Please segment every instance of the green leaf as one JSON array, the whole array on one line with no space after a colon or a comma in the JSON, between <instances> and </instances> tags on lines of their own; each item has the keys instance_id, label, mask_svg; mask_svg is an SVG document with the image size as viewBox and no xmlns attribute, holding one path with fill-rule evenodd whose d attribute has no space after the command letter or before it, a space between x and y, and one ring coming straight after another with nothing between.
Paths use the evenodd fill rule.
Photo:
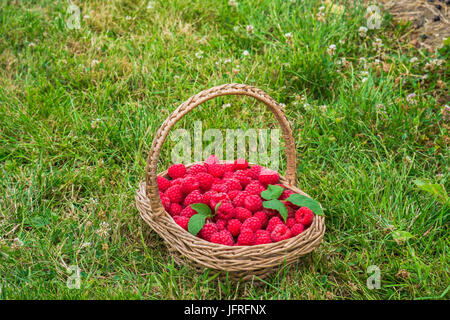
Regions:
<instances>
[{"instance_id":1,"label":"green leaf","mask_svg":"<svg viewBox=\"0 0 450 320\"><path fill-rule=\"evenodd\" d=\"M410 233L405 231L396 231L392 233L393 238L397 244L400 244L413 237L414 236Z\"/></svg>"},{"instance_id":2,"label":"green leaf","mask_svg":"<svg viewBox=\"0 0 450 320\"><path fill-rule=\"evenodd\" d=\"M221 200L218 204L217 202L217 205L215 207L215 212L214 210L215 214L221 205L222 203L222 202Z\"/></svg>"},{"instance_id":3,"label":"green leaf","mask_svg":"<svg viewBox=\"0 0 450 320\"><path fill-rule=\"evenodd\" d=\"M198 233L203 227L205 223L207 216L199 213L194 215L189 219L188 226L188 230L192 235L196 236Z\"/></svg>"},{"instance_id":4,"label":"green leaf","mask_svg":"<svg viewBox=\"0 0 450 320\"><path fill-rule=\"evenodd\" d=\"M269 200L278 199L282 193L284 189L282 187L275 185L271 185L269 184L266 190L261 192L261 197L267 200Z\"/></svg>"},{"instance_id":5,"label":"green leaf","mask_svg":"<svg viewBox=\"0 0 450 320\"><path fill-rule=\"evenodd\" d=\"M442 203L448 203L449 201L447 193L443 185L439 184L434 184L432 183L428 180L417 179L413 181L416 186L420 189L426 192L427 192L434 197L438 201Z\"/></svg>"},{"instance_id":6,"label":"green leaf","mask_svg":"<svg viewBox=\"0 0 450 320\"><path fill-rule=\"evenodd\" d=\"M306 207L313 211L316 215L319 215L324 216L323 211L318 202L306 196L298 194L291 194L286 200L300 207Z\"/></svg>"},{"instance_id":7,"label":"green leaf","mask_svg":"<svg viewBox=\"0 0 450 320\"><path fill-rule=\"evenodd\" d=\"M211 217L212 215L210 207L205 204L201 203L196 203L190 205L192 209L196 211L197 213L202 215L206 217Z\"/></svg>"},{"instance_id":8,"label":"green leaf","mask_svg":"<svg viewBox=\"0 0 450 320\"><path fill-rule=\"evenodd\" d=\"M263 203L263 207L269 209L277 210L280 213L284 220L286 222L288 214L287 208L283 202L279 200L273 199L274 200L264 201Z\"/></svg>"}]
</instances>

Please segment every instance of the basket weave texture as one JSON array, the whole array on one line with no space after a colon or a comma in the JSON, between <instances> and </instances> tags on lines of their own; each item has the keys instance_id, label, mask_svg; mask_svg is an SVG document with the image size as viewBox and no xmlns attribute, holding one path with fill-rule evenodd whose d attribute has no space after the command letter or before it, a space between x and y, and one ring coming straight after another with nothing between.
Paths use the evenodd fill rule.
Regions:
<instances>
[{"instance_id":1,"label":"basket weave texture","mask_svg":"<svg viewBox=\"0 0 450 320\"><path fill-rule=\"evenodd\" d=\"M287 167L285 176L280 176L280 182L285 188L302 195L309 196L296 186L297 182L296 151L291 126L279 104L262 90L243 84L226 84L205 90L191 97L177 108L164 122L156 133L153 143L148 155L146 169L146 181L140 184L136 194L136 204L141 216L155 232L161 236L175 261L180 264L188 264L200 271L210 267L213 271L228 272L232 278L246 280L252 279L256 276L263 278L276 270L282 265L287 265L296 262L298 258L314 250L321 243L325 230L324 217L315 215L312 223L309 228L296 237L274 243L250 246L229 246L212 243L192 235L175 223L173 219L164 209L161 202L156 177L159 176L168 177L167 171L157 174L157 162L164 142L173 126L190 111L199 105L218 96L231 95L243 95L250 96L266 104L274 114L281 127L286 146Z\"/></svg>"}]
</instances>

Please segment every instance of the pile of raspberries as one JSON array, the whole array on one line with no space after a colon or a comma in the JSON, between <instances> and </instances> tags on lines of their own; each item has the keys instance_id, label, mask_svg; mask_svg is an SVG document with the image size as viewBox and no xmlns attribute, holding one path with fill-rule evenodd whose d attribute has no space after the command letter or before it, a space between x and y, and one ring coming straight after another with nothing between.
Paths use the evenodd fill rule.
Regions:
<instances>
[{"instance_id":1,"label":"pile of raspberries","mask_svg":"<svg viewBox=\"0 0 450 320\"><path fill-rule=\"evenodd\" d=\"M170 180L161 176L157 176L157 181L161 200L164 207L178 225L188 231L189 218L198 213L190 205L196 203L202 203L208 205L211 209L213 216L207 219L204 226L196 236L205 240L219 244L234 246L242 246L266 244L281 241L298 235L310 226L313 220L314 213L307 207L298 207L286 200L293 192L286 188L278 199L283 201L288 211L288 216L285 222L278 211L264 208L261 192L265 190L269 184L282 186L279 182L279 173L258 165L249 166L245 159L238 159L232 163L220 163L216 156L211 156L202 164L194 164L188 169L182 164L174 164L167 170ZM216 212L216 206L220 203Z\"/></svg>"}]
</instances>

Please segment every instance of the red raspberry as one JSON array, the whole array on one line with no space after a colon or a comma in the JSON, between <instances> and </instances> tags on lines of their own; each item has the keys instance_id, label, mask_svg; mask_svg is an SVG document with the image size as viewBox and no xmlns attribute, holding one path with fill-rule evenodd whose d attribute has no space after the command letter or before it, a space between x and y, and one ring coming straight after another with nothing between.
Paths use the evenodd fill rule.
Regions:
<instances>
[{"instance_id":1,"label":"red raspberry","mask_svg":"<svg viewBox=\"0 0 450 320\"><path fill-rule=\"evenodd\" d=\"M184 206L188 206L191 204L198 203L202 203L203 199L203 197L200 191L199 190L195 190L188 194L184 200Z\"/></svg>"},{"instance_id":2,"label":"red raspberry","mask_svg":"<svg viewBox=\"0 0 450 320\"><path fill-rule=\"evenodd\" d=\"M206 167L204 165L198 164L194 164L188 169L187 173L194 176L201 172L206 173L207 171Z\"/></svg>"},{"instance_id":3,"label":"red raspberry","mask_svg":"<svg viewBox=\"0 0 450 320\"><path fill-rule=\"evenodd\" d=\"M186 172L186 168L184 164L175 164L171 166L170 166L168 170L168 172L169 176L173 179L180 178L184 176Z\"/></svg>"},{"instance_id":4,"label":"red raspberry","mask_svg":"<svg viewBox=\"0 0 450 320\"><path fill-rule=\"evenodd\" d=\"M234 163L235 170L243 170L247 169L248 165L248 163L245 159L241 158L239 158L235 160Z\"/></svg>"},{"instance_id":5,"label":"red raspberry","mask_svg":"<svg viewBox=\"0 0 450 320\"><path fill-rule=\"evenodd\" d=\"M174 185L167 189L167 190L165 193L165 195L169 198L172 203L180 203L183 199L183 194L181 190L181 186L179 185Z\"/></svg>"},{"instance_id":6,"label":"red raspberry","mask_svg":"<svg viewBox=\"0 0 450 320\"><path fill-rule=\"evenodd\" d=\"M251 217L252 217L252 213L248 209L241 207L236 207L235 210L235 214L236 218L242 222L243 222L247 219Z\"/></svg>"},{"instance_id":7,"label":"red raspberry","mask_svg":"<svg viewBox=\"0 0 450 320\"><path fill-rule=\"evenodd\" d=\"M268 219L267 214L263 211L259 211L255 213L254 212L253 217L258 218L261 222L262 227L265 227L267 225Z\"/></svg>"},{"instance_id":8,"label":"red raspberry","mask_svg":"<svg viewBox=\"0 0 450 320\"><path fill-rule=\"evenodd\" d=\"M225 229L227 225L228 221L223 219L217 219L216 224L218 228L219 231L221 231Z\"/></svg>"},{"instance_id":9,"label":"red raspberry","mask_svg":"<svg viewBox=\"0 0 450 320\"><path fill-rule=\"evenodd\" d=\"M225 171L223 165L218 163L214 163L216 164L209 164L207 168L209 174L210 174L215 177L220 178L224 177L223 176Z\"/></svg>"},{"instance_id":10,"label":"red raspberry","mask_svg":"<svg viewBox=\"0 0 450 320\"><path fill-rule=\"evenodd\" d=\"M269 221L266 230L271 233L277 225L283 224L283 223L279 217L272 217Z\"/></svg>"},{"instance_id":11,"label":"red raspberry","mask_svg":"<svg viewBox=\"0 0 450 320\"><path fill-rule=\"evenodd\" d=\"M215 191L219 193L227 193L228 189L226 184L222 183L216 183L212 185L211 190Z\"/></svg>"},{"instance_id":12,"label":"red raspberry","mask_svg":"<svg viewBox=\"0 0 450 320\"><path fill-rule=\"evenodd\" d=\"M183 208L180 204L176 203L171 203L170 207L168 211L169 213L172 217L175 216L180 215L180 214L183 209Z\"/></svg>"},{"instance_id":13,"label":"red raspberry","mask_svg":"<svg viewBox=\"0 0 450 320\"><path fill-rule=\"evenodd\" d=\"M296 223L298 224L294 224L290 229L291 229L292 236L296 236L303 232L304 230L304 225L303 225L299 223Z\"/></svg>"},{"instance_id":14,"label":"red raspberry","mask_svg":"<svg viewBox=\"0 0 450 320\"><path fill-rule=\"evenodd\" d=\"M223 176L224 181L225 179L229 179L233 178L234 174L234 172L232 171L225 171L224 175Z\"/></svg>"},{"instance_id":15,"label":"red raspberry","mask_svg":"<svg viewBox=\"0 0 450 320\"><path fill-rule=\"evenodd\" d=\"M248 185L251 181L251 179L248 175L246 171L242 170L237 170L236 172L235 170L233 177L239 181L242 187L244 187Z\"/></svg>"},{"instance_id":16,"label":"red raspberry","mask_svg":"<svg viewBox=\"0 0 450 320\"><path fill-rule=\"evenodd\" d=\"M188 230L188 226L189 218L184 216L176 216L173 218L176 223L181 227L186 230Z\"/></svg>"},{"instance_id":17,"label":"red raspberry","mask_svg":"<svg viewBox=\"0 0 450 320\"><path fill-rule=\"evenodd\" d=\"M241 231L238 237L237 241L237 245L253 245L255 241L255 234L251 229L247 228L248 229L242 229L241 227Z\"/></svg>"},{"instance_id":18,"label":"red raspberry","mask_svg":"<svg viewBox=\"0 0 450 320\"><path fill-rule=\"evenodd\" d=\"M206 223L200 231L198 235L201 238L207 241L210 241L213 234L219 231L217 225L214 223Z\"/></svg>"},{"instance_id":19,"label":"red raspberry","mask_svg":"<svg viewBox=\"0 0 450 320\"><path fill-rule=\"evenodd\" d=\"M266 208L262 210L266 213L266 214L268 218L269 219L277 215L278 214L279 214L277 210L270 209L266 209Z\"/></svg>"},{"instance_id":20,"label":"red raspberry","mask_svg":"<svg viewBox=\"0 0 450 320\"><path fill-rule=\"evenodd\" d=\"M261 192L262 192L267 189L258 181L255 181L250 183L245 187L245 191L249 193L249 194L256 195L260 196Z\"/></svg>"},{"instance_id":21,"label":"red raspberry","mask_svg":"<svg viewBox=\"0 0 450 320\"><path fill-rule=\"evenodd\" d=\"M314 216L313 212L308 208L306 207L301 207L295 214L295 218L297 222L303 224L304 226L308 226L312 223Z\"/></svg>"},{"instance_id":22,"label":"red raspberry","mask_svg":"<svg viewBox=\"0 0 450 320\"><path fill-rule=\"evenodd\" d=\"M278 224L271 233L271 238L273 242L276 242L288 239L292 236L291 231L287 226L283 224Z\"/></svg>"},{"instance_id":23,"label":"red raspberry","mask_svg":"<svg viewBox=\"0 0 450 320\"><path fill-rule=\"evenodd\" d=\"M255 234L255 245L263 244L267 244L272 242L270 232L269 232L265 230L257 230Z\"/></svg>"},{"instance_id":24,"label":"red raspberry","mask_svg":"<svg viewBox=\"0 0 450 320\"><path fill-rule=\"evenodd\" d=\"M170 186L170 181L165 178L161 176L157 176L157 182L159 191L165 192Z\"/></svg>"},{"instance_id":25,"label":"red raspberry","mask_svg":"<svg viewBox=\"0 0 450 320\"><path fill-rule=\"evenodd\" d=\"M203 197L202 202L203 203L209 206L210 206L210 201L212 196L218 193L214 191L209 190L211 191L209 191L205 192L202 197Z\"/></svg>"},{"instance_id":26,"label":"red raspberry","mask_svg":"<svg viewBox=\"0 0 450 320\"><path fill-rule=\"evenodd\" d=\"M286 221L286 225L291 229L297 222L295 218L288 218Z\"/></svg>"},{"instance_id":27,"label":"red raspberry","mask_svg":"<svg viewBox=\"0 0 450 320\"><path fill-rule=\"evenodd\" d=\"M258 180L264 185L272 184L273 185L278 183L279 179L279 174L276 172L272 170L265 168L263 168L260 173Z\"/></svg>"},{"instance_id":28,"label":"red raspberry","mask_svg":"<svg viewBox=\"0 0 450 320\"><path fill-rule=\"evenodd\" d=\"M181 216L185 217L190 218L194 215L198 213L197 212L189 206L187 206L181 211L180 216Z\"/></svg>"},{"instance_id":29,"label":"red raspberry","mask_svg":"<svg viewBox=\"0 0 450 320\"><path fill-rule=\"evenodd\" d=\"M213 179L215 179L210 174L203 172L201 172L196 175L196 178L199 183L200 189L204 190L202 191L209 191L213 183Z\"/></svg>"},{"instance_id":30,"label":"red raspberry","mask_svg":"<svg viewBox=\"0 0 450 320\"><path fill-rule=\"evenodd\" d=\"M170 185L170 187L176 185L181 185L181 184L183 180L182 178L176 178L178 179L170 180L169 179Z\"/></svg>"},{"instance_id":31,"label":"red raspberry","mask_svg":"<svg viewBox=\"0 0 450 320\"><path fill-rule=\"evenodd\" d=\"M235 215L235 209L230 201L226 201L222 202L217 210L216 214L219 219L229 220L233 218Z\"/></svg>"},{"instance_id":32,"label":"red raspberry","mask_svg":"<svg viewBox=\"0 0 450 320\"><path fill-rule=\"evenodd\" d=\"M248 192L244 191L241 191L233 200L233 205L236 207L240 206L244 206L244 202L245 198L249 196L250 194Z\"/></svg>"},{"instance_id":33,"label":"red raspberry","mask_svg":"<svg viewBox=\"0 0 450 320\"><path fill-rule=\"evenodd\" d=\"M171 206L171 202L170 199L166 196L164 195L160 197L161 199L162 204L164 208L168 213L169 211Z\"/></svg>"},{"instance_id":34,"label":"red raspberry","mask_svg":"<svg viewBox=\"0 0 450 320\"><path fill-rule=\"evenodd\" d=\"M206 166L211 165L209 164L214 164L219 163L219 161L218 157L214 155L210 155L204 162Z\"/></svg>"},{"instance_id":35,"label":"red raspberry","mask_svg":"<svg viewBox=\"0 0 450 320\"><path fill-rule=\"evenodd\" d=\"M290 190L287 189L283 191L279 198L279 200L285 200L291 195L296 193ZM289 204L291 203L289 202L288 202Z\"/></svg>"},{"instance_id":36,"label":"red raspberry","mask_svg":"<svg viewBox=\"0 0 450 320\"><path fill-rule=\"evenodd\" d=\"M230 200L232 200L241 192L238 190L232 190L227 193L227 194Z\"/></svg>"},{"instance_id":37,"label":"red raspberry","mask_svg":"<svg viewBox=\"0 0 450 320\"><path fill-rule=\"evenodd\" d=\"M256 195L250 195L244 199L244 207L253 212L256 212L262 209L262 201L260 196Z\"/></svg>"},{"instance_id":38,"label":"red raspberry","mask_svg":"<svg viewBox=\"0 0 450 320\"><path fill-rule=\"evenodd\" d=\"M231 234L228 230L222 230L212 235L210 241L214 243L232 246L234 243L233 238Z\"/></svg>"},{"instance_id":39,"label":"red raspberry","mask_svg":"<svg viewBox=\"0 0 450 320\"><path fill-rule=\"evenodd\" d=\"M250 228L251 230L255 232L258 230L260 230L262 225L260 220L258 218L254 217L250 217L244 221L242 225L242 229Z\"/></svg>"},{"instance_id":40,"label":"red raspberry","mask_svg":"<svg viewBox=\"0 0 450 320\"><path fill-rule=\"evenodd\" d=\"M240 232L242 224L238 219L232 219L228 221L227 228L233 236L238 236Z\"/></svg>"},{"instance_id":41,"label":"red raspberry","mask_svg":"<svg viewBox=\"0 0 450 320\"><path fill-rule=\"evenodd\" d=\"M250 169L249 173L248 174L250 178L254 180L258 180L258 178L262 168L262 166L258 165L253 165Z\"/></svg>"},{"instance_id":42,"label":"red raspberry","mask_svg":"<svg viewBox=\"0 0 450 320\"><path fill-rule=\"evenodd\" d=\"M286 202L285 205L288 212L288 218L295 218L295 211L292 207L287 204L291 202Z\"/></svg>"},{"instance_id":43,"label":"red raspberry","mask_svg":"<svg viewBox=\"0 0 450 320\"><path fill-rule=\"evenodd\" d=\"M184 178L181 184L181 189L184 194L188 194L195 190L199 189L199 183L194 177L190 176L189 176L185 178Z\"/></svg>"},{"instance_id":44,"label":"red raspberry","mask_svg":"<svg viewBox=\"0 0 450 320\"><path fill-rule=\"evenodd\" d=\"M223 163L225 173L230 172L234 172L236 170L235 167L234 163L225 163L224 165Z\"/></svg>"},{"instance_id":45,"label":"red raspberry","mask_svg":"<svg viewBox=\"0 0 450 320\"><path fill-rule=\"evenodd\" d=\"M217 193L213 195L212 196L210 202L210 206L212 210L215 210L215 208L219 202L231 201L226 193Z\"/></svg>"},{"instance_id":46,"label":"red raspberry","mask_svg":"<svg viewBox=\"0 0 450 320\"><path fill-rule=\"evenodd\" d=\"M225 180L225 184L227 187L229 191L234 190L242 190L242 187L239 181L239 180L233 178Z\"/></svg>"}]
</instances>

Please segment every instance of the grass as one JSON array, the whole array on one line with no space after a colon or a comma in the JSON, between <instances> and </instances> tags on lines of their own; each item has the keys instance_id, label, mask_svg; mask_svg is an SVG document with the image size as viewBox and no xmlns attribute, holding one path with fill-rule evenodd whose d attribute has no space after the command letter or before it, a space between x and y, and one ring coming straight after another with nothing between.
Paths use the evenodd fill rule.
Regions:
<instances>
[{"instance_id":1,"label":"grass","mask_svg":"<svg viewBox=\"0 0 450 320\"><path fill-rule=\"evenodd\" d=\"M385 13L381 30L369 30L365 38L358 34L359 27L365 25L365 6L350 1L342 7L326 5L323 20L319 16L321 1L242 0L236 9L223 0L157 1L147 10L147 0L74 1L81 9L81 29L66 28L68 1L35 0L26 2L7 0L0 4L0 250L0 299L423 299L449 299L449 204L418 188L413 181L420 178L445 187L448 183L448 110L443 106L448 100L448 46L435 53L415 49L407 43L409 27L395 22ZM134 201L135 190L144 177L145 159L157 128L180 103L203 89L229 82L248 83L266 91L285 106L297 142L299 186L325 207L327 231L321 248L269 278L260 286L218 280L207 271L200 273L175 265L161 240L139 217ZM176 128L190 128L200 119L204 128L276 128L274 117L250 98L224 97L207 103L176 124ZM367 288L367 267L377 265L381 273L381 289ZM81 268L81 289L69 289L66 284L71 264ZM169 138L160 157L160 170L170 165L170 151L174 144ZM411 236L402 242L396 235L399 230ZM106 221L110 228L103 236L99 230ZM334 56L326 51L332 43L337 46ZM246 33L246 25L254 25L254 33ZM383 46L377 49L376 38L381 39ZM232 108L220 107L231 102Z\"/></svg>"}]
</instances>

